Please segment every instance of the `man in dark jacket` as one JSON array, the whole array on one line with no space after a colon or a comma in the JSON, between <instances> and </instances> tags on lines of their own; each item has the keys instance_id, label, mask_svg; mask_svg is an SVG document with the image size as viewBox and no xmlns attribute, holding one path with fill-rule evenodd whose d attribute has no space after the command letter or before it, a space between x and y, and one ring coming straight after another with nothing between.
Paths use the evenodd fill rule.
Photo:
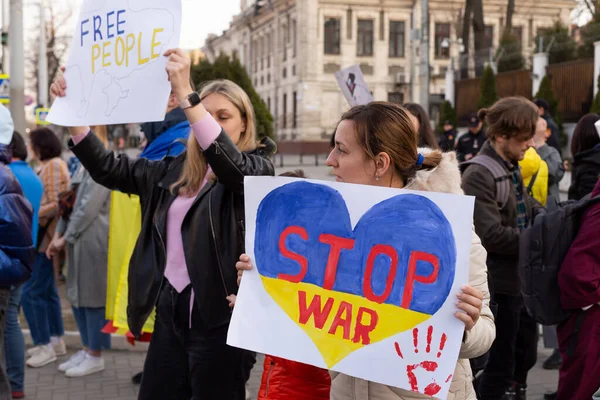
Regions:
<instances>
[{"instance_id":1,"label":"man in dark jacket","mask_svg":"<svg viewBox=\"0 0 600 400\"><path fill-rule=\"evenodd\" d=\"M8 306L11 286L19 284L28 279L31 273L34 256L34 250L31 233L33 212L31 205L25 198L18 182L7 165L11 159L8 147L12 137L14 126L9 111L4 106L0 106L0 400L9 400L12 396L5 369L4 348L4 320Z\"/></svg>"},{"instance_id":2,"label":"man in dark jacket","mask_svg":"<svg viewBox=\"0 0 600 400\"><path fill-rule=\"evenodd\" d=\"M496 326L497 330L496 339L490 351L489 361L483 373L479 387L481 400L500 400L515 381L520 385L516 389L516 399L525 399L527 372L536 363L537 325L525 312L521 296L518 271L519 233L530 224L539 205L526 192L518 165L531 145L538 117L535 105L524 98L504 98L489 109L487 116L489 140L483 145L479 156L464 165L463 186L465 194L475 196L474 226L488 253L487 264L490 276L490 287L493 301L497 304Z\"/></svg>"},{"instance_id":3,"label":"man in dark jacket","mask_svg":"<svg viewBox=\"0 0 600 400\"><path fill-rule=\"evenodd\" d=\"M543 118L547 123L547 144L552 147L556 149L562 158L562 155L559 138L560 134L559 128L557 124L553 119L550 114L550 109L549 104L546 100L542 99L536 99L535 103L538 108L539 116Z\"/></svg>"},{"instance_id":4,"label":"man in dark jacket","mask_svg":"<svg viewBox=\"0 0 600 400\"><path fill-rule=\"evenodd\" d=\"M469 118L468 127L469 125L469 131L460 137L456 146L456 151L459 162L468 161L477 155L481 150L484 143L487 139L485 131L483 128L483 121L480 120L477 114L472 114Z\"/></svg>"}]
</instances>

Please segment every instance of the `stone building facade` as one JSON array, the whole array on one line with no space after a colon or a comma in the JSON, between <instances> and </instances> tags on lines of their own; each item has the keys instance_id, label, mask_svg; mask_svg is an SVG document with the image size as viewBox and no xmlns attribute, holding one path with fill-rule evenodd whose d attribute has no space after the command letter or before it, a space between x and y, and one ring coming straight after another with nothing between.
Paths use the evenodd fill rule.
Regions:
<instances>
[{"instance_id":1,"label":"stone building facade","mask_svg":"<svg viewBox=\"0 0 600 400\"><path fill-rule=\"evenodd\" d=\"M211 62L221 53L237 57L247 69L259 94L268 106L275 119L277 138L282 139L318 140L329 137L342 113L349 108L340 92L333 74L338 70L359 63L365 76L365 80L375 99L399 102L419 101L419 48L418 33L421 19L420 0L261 0L262 7L256 13L255 2L241 0L240 13L232 19L230 27L219 36L213 35L208 37L202 51ZM452 0L429 0L430 69L431 116L434 120L436 99L443 99L445 73L451 62L458 57L460 49L459 41L464 1ZM571 10L575 7L576 0L518 0L513 20L514 32L520 37L524 55L530 59L535 47L534 39L540 29L549 28L557 19L569 27ZM484 16L486 28L486 43L494 55L498 46L506 11L506 0L484 0Z\"/></svg>"}]
</instances>

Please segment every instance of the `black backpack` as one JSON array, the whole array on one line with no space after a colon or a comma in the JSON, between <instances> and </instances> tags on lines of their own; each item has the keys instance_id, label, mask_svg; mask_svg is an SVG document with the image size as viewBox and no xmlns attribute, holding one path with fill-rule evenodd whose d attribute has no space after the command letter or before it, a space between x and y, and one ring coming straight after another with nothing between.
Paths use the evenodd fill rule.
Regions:
<instances>
[{"instance_id":1,"label":"black backpack","mask_svg":"<svg viewBox=\"0 0 600 400\"><path fill-rule=\"evenodd\" d=\"M568 201L559 203L553 197L549 198L546 210L541 210L535 218L532 226L522 231L520 237L519 262L519 272L524 303L530 315L538 322L544 325L556 325L567 319L572 313L563 309L560 302L560 290L558 282L558 275L563 261L579 230L582 217L585 211L593 205L600 203L600 195L593 198L587 197L577 201Z\"/></svg>"}]
</instances>

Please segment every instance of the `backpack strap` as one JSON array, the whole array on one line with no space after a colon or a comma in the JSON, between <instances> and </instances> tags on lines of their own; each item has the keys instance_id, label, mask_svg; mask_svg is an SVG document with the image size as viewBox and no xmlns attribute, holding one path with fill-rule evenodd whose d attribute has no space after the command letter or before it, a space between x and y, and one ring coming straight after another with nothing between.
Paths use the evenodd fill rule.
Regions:
<instances>
[{"instance_id":1,"label":"backpack strap","mask_svg":"<svg viewBox=\"0 0 600 400\"><path fill-rule=\"evenodd\" d=\"M496 201L500 209L503 209L507 204L511 188L511 177L506 172L505 167L492 157L485 155L478 155L472 159L461 164L461 168L463 171L469 165L476 164L485 167L492 175L496 184Z\"/></svg>"},{"instance_id":2,"label":"backpack strap","mask_svg":"<svg viewBox=\"0 0 600 400\"><path fill-rule=\"evenodd\" d=\"M532 177L528 186L527 187L527 191L530 196L530 197L534 197L532 191L534 185L537 177L539 173L539 168L534 175Z\"/></svg>"}]
</instances>

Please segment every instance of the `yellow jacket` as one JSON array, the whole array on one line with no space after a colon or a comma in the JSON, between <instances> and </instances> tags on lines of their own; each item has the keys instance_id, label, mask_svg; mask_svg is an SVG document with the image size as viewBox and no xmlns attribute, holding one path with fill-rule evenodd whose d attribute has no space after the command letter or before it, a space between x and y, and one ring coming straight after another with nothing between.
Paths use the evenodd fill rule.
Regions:
<instances>
[{"instance_id":1,"label":"yellow jacket","mask_svg":"<svg viewBox=\"0 0 600 400\"><path fill-rule=\"evenodd\" d=\"M519 162L525 187L528 188L531 182L533 176L537 173L535 180L531 189L531 195L544 206L546 205L548 192L548 183L549 175L547 163L543 161L534 148L529 148L527 151L523 160Z\"/></svg>"}]
</instances>

